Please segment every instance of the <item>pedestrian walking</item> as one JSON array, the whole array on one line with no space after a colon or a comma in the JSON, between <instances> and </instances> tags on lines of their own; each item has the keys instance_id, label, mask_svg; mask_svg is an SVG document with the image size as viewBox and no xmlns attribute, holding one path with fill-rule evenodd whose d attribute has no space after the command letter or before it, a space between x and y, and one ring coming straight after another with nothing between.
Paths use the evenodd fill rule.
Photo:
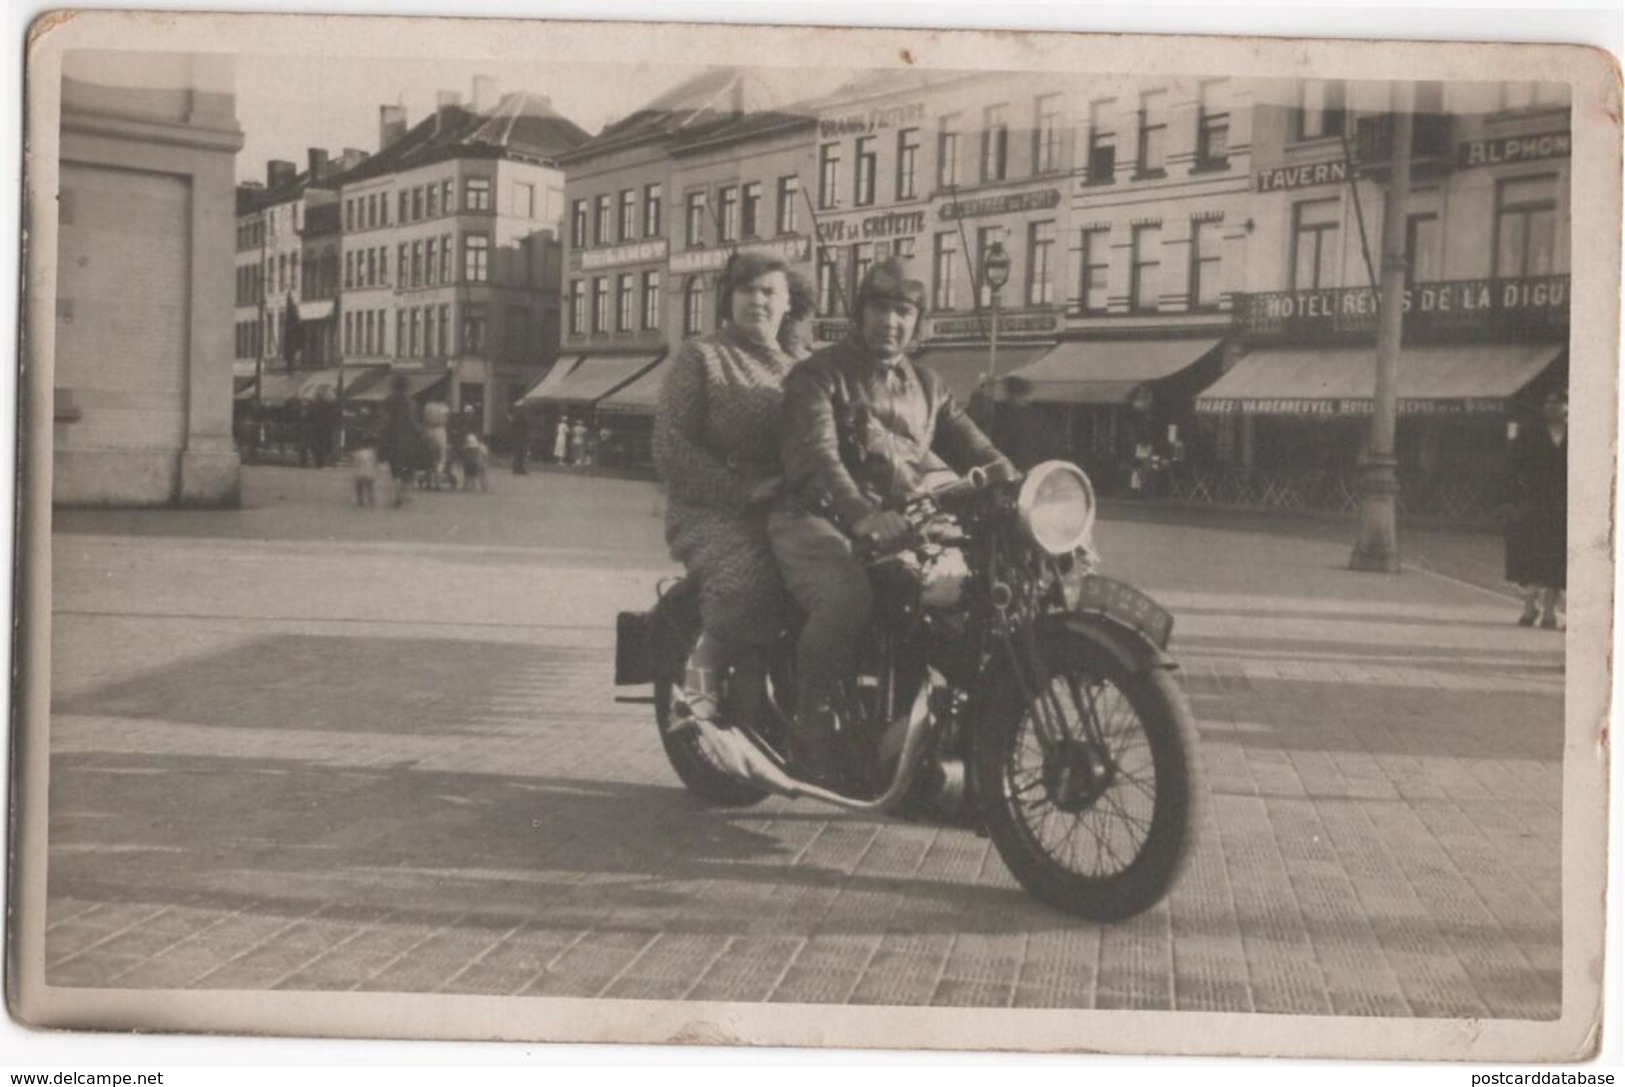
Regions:
<instances>
[{"instance_id":1,"label":"pedestrian walking","mask_svg":"<svg viewBox=\"0 0 1625 1087\"><path fill-rule=\"evenodd\" d=\"M528 412L521 407L516 406L510 414L510 439L513 444L513 452L512 471L514 475L528 474L528 469L530 434L530 422Z\"/></svg>"},{"instance_id":2,"label":"pedestrian walking","mask_svg":"<svg viewBox=\"0 0 1625 1087\"><path fill-rule=\"evenodd\" d=\"M561 416L557 422L553 445L553 458L555 463L562 465L568 463L569 443L570 428L567 416Z\"/></svg>"},{"instance_id":3,"label":"pedestrian walking","mask_svg":"<svg viewBox=\"0 0 1625 1087\"><path fill-rule=\"evenodd\" d=\"M340 421L340 409L333 389L329 386L323 386L314 402L310 405L307 418L310 435L310 442L315 468L323 468L336 463L336 442Z\"/></svg>"},{"instance_id":4,"label":"pedestrian walking","mask_svg":"<svg viewBox=\"0 0 1625 1087\"><path fill-rule=\"evenodd\" d=\"M377 441L370 433L364 432L359 435L351 457L357 507L368 508L376 505L375 489L378 466Z\"/></svg>"},{"instance_id":5,"label":"pedestrian walking","mask_svg":"<svg viewBox=\"0 0 1625 1087\"><path fill-rule=\"evenodd\" d=\"M1518 624L1556 630L1558 610L1566 610L1567 484L1567 390L1555 389L1546 395L1542 408L1542 424L1519 432L1510 451L1505 522L1505 578L1519 586L1524 605Z\"/></svg>"},{"instance_id":6,"label":"pedestrian walking","mask_svg":"<svg viewBox=\"0 0 1625 1087\"><path fill-rule=\"evenodd\" d=\"M590 464L590 452L587 446L588 433L584 420L578 417L572 425L569 434L570 456L570 463L585 466Z\"/></svg>"},{"instance_id":7,"label":"pedestrian walking","mask_svg":"<svg viewBox=\"0 0 1625 1087\"><path fill-rule=\"evenodd\" d=\"M433 447L429 476L430 489L439 489L441 482L449 477L450 471L449 459L450 453L448 426L450 415L449 405L437 398L426 405L423 411L423 426Z\"/></svg>"},{"instance_id":8,"label":"pedestrian walking","mask_svg":"<svg viewBox=\"0 0 1625 1087\"><path fill-rule=\"evenodd\" d=\"M472 431L467 434L462 444L461 455L463 473L462 490L469 491L477 489L482 492L489 492L487 469L489 453L488 448L478 435Z\"/></svg>"},{"instance_id":9,"label":"pedestrian walking","mask_svg":"<svg viewBox=\"0 0 1625 1087\"><path fill-rule=\"evenodd\" d=\"M398 373L390 377L390 393L383 406L384 419L380 439L380 454L389 465L394 489L392 504L397 509L407 502L406 489L416 469L420 450L425 443L416 407L408 394L409 385L406 375Z\"/></svg>"}]
</instances>

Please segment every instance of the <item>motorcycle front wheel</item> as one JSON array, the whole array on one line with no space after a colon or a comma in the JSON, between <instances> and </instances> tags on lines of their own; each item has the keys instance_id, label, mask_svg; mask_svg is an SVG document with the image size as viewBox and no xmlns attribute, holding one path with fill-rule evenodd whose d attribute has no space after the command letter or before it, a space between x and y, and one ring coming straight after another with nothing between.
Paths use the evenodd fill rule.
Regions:
<instances>
[{"instance_id":1,"label":"motorcycle front wheel","mask_svg":"<svg viewBox=\"0 0 1625 1087\"><path fill-rule=\"evenodd\" d=\"M972 743L973 769L987 830L1002 859L1029 894L1054 907L1094 921L1118 921L1148 909L1165 895L1182 871L1196 815L1190 765L1194 757L1195 727L1183 694L1166 668L1130 671L1076 635L1057 633L1043 639L1050 687L1034 697L1045 702L1045 719L1066 730L1064 743L1044 743L1035 709L1027 704L1017 678L1008 672L1000 679Z\"/></svg>"}]
</instances>

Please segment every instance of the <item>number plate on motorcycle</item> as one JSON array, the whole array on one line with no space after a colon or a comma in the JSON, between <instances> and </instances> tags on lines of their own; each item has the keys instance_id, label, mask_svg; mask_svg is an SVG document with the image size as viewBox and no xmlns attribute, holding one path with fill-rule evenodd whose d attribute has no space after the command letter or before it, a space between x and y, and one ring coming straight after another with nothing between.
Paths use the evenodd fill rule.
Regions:
<instances>
[{"instance_id":1,"label":"number plate on motorcycle","mask_svg":"<svg viewBox=\"0 0 1625 1087\"><path fill-rule=\"evenodd\" d=\"M1074 610L1100 612L1138 631L1159 648L1166 648L1173 626L1173 616L1146 594L1129 584L1099 575L1091 575L1082 579L1078 586Z\"/></svg>"}]
</instances>

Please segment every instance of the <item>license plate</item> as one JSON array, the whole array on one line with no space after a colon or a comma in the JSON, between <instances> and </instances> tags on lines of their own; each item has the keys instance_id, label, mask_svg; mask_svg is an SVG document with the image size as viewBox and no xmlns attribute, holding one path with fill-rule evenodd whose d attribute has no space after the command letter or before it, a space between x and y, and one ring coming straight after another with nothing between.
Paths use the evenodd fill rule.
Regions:
<instances>
[{"instance_id":1,"label":"license plate","mask_svg":"<svg viewBox=\"0 0 1625 1087\"><path fill-rule=\"evenodd\" d=\"M1088 575L1079 583L1073 604L1074 610L1102 613L1141 633L1160 648L1165 649L1173 628L1173 616L1150 597L1132 585L1099 575Z\"/></svg>"}]
</instances>

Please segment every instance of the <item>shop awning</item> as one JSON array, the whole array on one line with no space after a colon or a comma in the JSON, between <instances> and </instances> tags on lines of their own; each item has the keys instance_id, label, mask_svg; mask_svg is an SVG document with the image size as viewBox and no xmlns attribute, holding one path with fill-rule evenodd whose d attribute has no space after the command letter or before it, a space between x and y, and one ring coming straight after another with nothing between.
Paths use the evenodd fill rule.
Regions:
<instances>
[{"instance_id":1,"label":"shop awning","mask_svg":"<svg viewBox=\"0 0 1625 1087\"><path fill-rule=\"evenodd\" d=\"M954 346L928 347L918 358L918 362L933 371L943 379L958 402L963 406L979 388L989 369L990 356L989 345L983 344L974 346ZM1009 344L1000 343L996 363L999 375L1006 375L1028 365L1051 349L1051 345Z\"/></svg>"},{"instance_id":2,"label":"shop awning","mask_svg":"<svg viewBox=\"0 0 1625 1087\"><path fill-rule=\"evenodd\" d=\"M450 371L429 371L425 372L404 372L408 382L407 391L411 398L420 399L449 382ZM356 403L380 403L389 397L391 382L387 376L380 376L358 389L352 396L347 388L346 401Z\"/></svg>"},{"instance_id":3,"label":"shop awning","mask_svg":"<svg viewBox=\"0 0 1625 1087\"><path fill-rule=\"evenodd\" d=\"M326 299L311 301L299 301L298 306L298 316L301 321L318 321L327 319L333 316L335 305L335 299Z\"/></svg>"},{"instance_id":4,"label":"shop awning","mask_svg":"<svg viewBox=\"0 0 1625 1087\"><path fill-rule=\"evenodd\" d=\"M303 386L313 375L311 371L267 371L260 377L259 390L259 397L264 403L279 404L296 397Z\"/></svg>"},{"instance_id":5,"label":"shop awning","mask_svg":"<svg viewBox=\"0 0 1625 1087\"><path fill-rule=\"evenodd\" d=\"M672 356L667 356L632 381L598 402L597 410L602 413L653 415L668 370Z\"/></svg>"},{"instance_id":6,"label":"shop awning","mask_svg":"<svg viewBox=\"0 0 1625 1087\"><path fill-rule=\"evenodd\" d=\"M639 355L625 356L587 356L556 384L546 391L539 388L526 401L581 407L590 405L621 388L656 365L661 356Z\"/></svg>"},{"instance_id":7,"label":"shop awning","mask_svg":"<svg viewBox=\"0 0 1625 1087\"><path fill-rule=\"evenodd\" d=\"M1195 399L1200 412L1275 415L1370 415L1376 366L1374 349L1260 349L1246 356ZM1528 384L1566 351L1561 345L1478 344L1403 348L1398 367L1398 409L1405 414L1446 414L1497 413L1504 410L1506 400Z\"/></svg>"},{"instance_id":8,"label":"shop awning","mask_svg":"<svg viewBox=\"0 0 1625 1087\"><path fill-rule=\"evenodd\" d=\"M1033 400L1042 402L1109 404L1126 402L1137 387L1175 375L1200 361L1221 344L1217 339L1067 342L1058 345L1028 366L1014 373L1031 383Z\"/></svg>"},{"instance_id":9,"label":"shop awning","mask_svg":"<svg viewBox=\"0 0 1625 1087\"><path fill-rule=\"evenodd\" d=\"M518 403L522 407L531 407L539 404L540 399L556 387L578 366L586 361L586 356L560 357L548 372L535 384L522 395Z\"/></svg>"}]
</instances>

